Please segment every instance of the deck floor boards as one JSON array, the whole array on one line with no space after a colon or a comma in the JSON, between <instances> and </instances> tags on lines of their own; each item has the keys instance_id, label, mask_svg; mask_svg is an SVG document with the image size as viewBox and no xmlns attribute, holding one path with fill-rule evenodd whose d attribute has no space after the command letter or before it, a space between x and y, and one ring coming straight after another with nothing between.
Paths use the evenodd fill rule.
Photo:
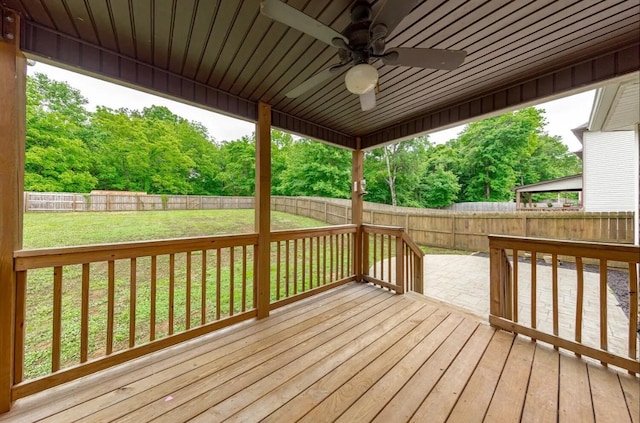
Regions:
<instances>
[{"instance_id":1,"label":"deck floor boards","mask_svg":"<svg viewBox=\"0 0 640 423\"><path fill-rule=\"evenodd\" d=\"M475 318L438 304L421 301L409 295L400 296L366 284L351 283L278 309L267 319L249 321L17 401L11 412L0 416L0 422L144 421L201 421L205 422L374 421L384 422L431 421L471 422L494 421L607 421L639 423L639 378L613 368L607 368L522 337L496 330Z\"/></svg>"}]
</instances>

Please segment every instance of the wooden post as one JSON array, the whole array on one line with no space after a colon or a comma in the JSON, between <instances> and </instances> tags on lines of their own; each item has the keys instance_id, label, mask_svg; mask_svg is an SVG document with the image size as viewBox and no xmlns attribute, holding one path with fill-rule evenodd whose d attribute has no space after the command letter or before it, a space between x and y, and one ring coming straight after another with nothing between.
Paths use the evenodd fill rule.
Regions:
<instances>
[{"instance_id":1,"label":"wooden post","mask_svg":"<svg viewBox=\"0 0 640 423\"><path fill-rule=\"evenodd\" d=\"M255 230L258 234L257 259L257 310L258 318L268 317L270 300L270 202L271 180L271 139L270 135L271 125L271 106L262 102L258 104L258 120L256 126L255 202Z\"/></svg>"},{"instance_id":2,"label":"wooden post","mask_svg":"<svg viewBox=\"0 0 640 423\"><path fill-rule=\"evenodd\" d=\"M26 60L19 49L19 15L0 8L2 34L0 34L0 241L0 413L8 411L11 407L11 389L14 382L14 357L16 296L25 299L16 291L16 275L13 269L13 251L22 248L22 224L24 167L26 110Z\"/></svg>"},{"instance_id":3,"label":"wooden post","mask_svg":"<svg viewBox=\"0 0 640 423\"><path fill-rule=\"evenodd\" d=\"M399 287L400 291L399 293L403 293L409 290L410 286L405 289L404 274L404 245L403 241L402 236L397 236L396 239L396 285Z\"/></svg>"},{"instance_id":4,"label":"wooden post","mask_svg":"<svg viewBox=\"0 0 640 423\"><path fill-rule=\"evenodd\" d=\"M363 178L363 163L364 155L363 151L359 148L361 139L357 138L356 143L358 148L352 152L352 182L351 186L352 202L351 208L352 216L351 220L353 224L357 225L357 229L354 238L354 243L353 247L354 251L353 270L357 281L362 281L363 268L362 267L362 235L363 207L363 198L364 192L362 184Z\"/></svg>"},{"instance_id":5,"label":"wooden post","mask_svg":"<svg viewBox=\"0 0 640 423\"><path fill-rule=\"evenodd\" d=\"M492 247L490 242L490 315L499 317L503 317L501 299L501 268L502 264L501 257L501 249Z\"/></svg>"}]
</instances>

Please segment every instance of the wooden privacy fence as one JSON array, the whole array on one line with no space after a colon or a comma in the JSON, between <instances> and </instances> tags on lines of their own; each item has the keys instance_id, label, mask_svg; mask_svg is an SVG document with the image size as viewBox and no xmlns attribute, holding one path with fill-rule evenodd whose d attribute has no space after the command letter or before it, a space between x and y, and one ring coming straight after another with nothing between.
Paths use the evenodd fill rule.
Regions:
<instances>
[{"instance_id":1,"label":"wooden privacy fence","mask_svg":"<svg viewBox=\"0 0 640 423\"><path fill-rule=\"evenodd\" d=\"M638 374L640 370L638 359L638 264L640 260L640 247L618 245L498 236L490 236L490 323L494 326L531 337L573 352L600 360L604 364L612 364ZM607 302L608 280L608 264L612 261L627 263L629 303L627 333L622 335L627 341L627 354L611 351L609 343L611 329L608 320L610 312L620 313L615 306ZM594 260L598 265L598 276L594 284L588 285L585 276L585 259ZM541 255L549 255L551 259L551 278L538 278L538 272L543 271L535 259ZM572 281L558 276L562 261L569 259L575 263L575 275ZM552 297L544 303L552 305L550 310L538 310L543 295ZM548 312L551 316L551 327L541 327L541 320ZM530 263L521 263L516 258L525 252L531 255ZM597 346L586 340L587 335L595 335ZM530 271L530 281L520 276L525 270ZM598 314L598 320L592 319L586 324L585 319ZM544 280L549 280L548 286L542 286ZM508 254L512 257L512 262L508 258Z\"/></svg>"},{"instance_id":2,"label":"wooden privacy fence","mask_svg":"<svg viewBox=\"0 0 640 423\"><path fill-rule=\"evenodd\" d=\"M633 224L634 214L630 212L608 213L558 212L537 212L465 213L437 210L400 207L364 202L363 222L374 225L403 227L417 244L430 246L471 251L489 251L488 234L556 239L632 244L634 235ZM25 211L135 211L168 210L235 209L253 209L254 197L215 197L211 196L99 194L33 193L25 192ZM332 225L351 224L351 204L349 200L308 197L284 197L274 196L271 200L271 209L314 218Z\"/></svg>"},{"instance_id":3,"label":"wooden privacy fence","mask_svg":"<svg viewBox=\"0 0 640 423\"><path fill-rule=\"evenodd\" d=\"M130 193L97 193L89 194L24 192L24 202L25 212L79 212L88 211L92 212L117 211L143 211L166 210L200 210L223 209L254 209L254 197L230 196L167 195L161 195Z\"/></svg>"},{"instance_id":4,"label":"wooden privacy fence","mask_svg":"<svg viewBox=\"0 0 640 423\"><path fill-rule=\"evenodd\" d=\"M494 234L527 237L632 244L634 235L633 224L634 216L633 212L603 213L563 212L536 212L464 213L391 206L364 202L363 223L375 225L403 227L417 244L452 249L472 251L489 251L488 234ZM346 200L305 197L272 197L272 209L314 218L332 224L349 223L351 214L350 202Z\"/></svg>"}]
</instances>

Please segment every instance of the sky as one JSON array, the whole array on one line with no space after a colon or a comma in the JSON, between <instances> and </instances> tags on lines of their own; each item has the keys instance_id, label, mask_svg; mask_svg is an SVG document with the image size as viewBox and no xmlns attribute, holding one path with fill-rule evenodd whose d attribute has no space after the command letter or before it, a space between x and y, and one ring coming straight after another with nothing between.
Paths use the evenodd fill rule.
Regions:
<instances>
[{"instance_id":1,"label":"sky","mask_svg":"<svg viewBox=\"0 0 640 423\"><path fill-rule=\"evenodd\" d=\"M255 128L254 123L233 118L153 95L138 91L42 63L36 62L34 66L29 66L28 73L41 72L58 81L65 81L74 88L78 89L89 102L88 108L91 112L98 106L105 106L115 109L124 107L137 110L154 105L165 106L175 114L192 121L200 122L207 128L209 135L219 141L238 139L245 135L251 135ZM581 150L581 145L570 130L587 122L593 104L594 90L537 105L535 106L546 110L545 115L548 123L545 130L551 135L558 135L571 151ZM430 140L436 143L443 143L455 137L464 129L463 125L429 134Z\"/></svg>"}]
</instances>

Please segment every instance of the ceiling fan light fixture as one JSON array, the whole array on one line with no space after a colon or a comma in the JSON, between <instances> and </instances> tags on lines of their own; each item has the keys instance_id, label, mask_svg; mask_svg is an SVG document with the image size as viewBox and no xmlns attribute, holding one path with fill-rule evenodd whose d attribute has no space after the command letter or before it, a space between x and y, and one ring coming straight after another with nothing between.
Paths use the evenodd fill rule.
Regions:
<instances>
[{"instance_id":1,"label":"ceiling fan light fixture","mask_svg":"<svg viewBox=\"0 0 640 423\"><path fill-rule=\"evenodd\" d=\"M376 87L378 80L378 72L376 68L369 64L361 63L349 69L345 76L345 83L347 88L351 93L359 95L366 93L372 90Z\"/></svg>"}]
</instances>

